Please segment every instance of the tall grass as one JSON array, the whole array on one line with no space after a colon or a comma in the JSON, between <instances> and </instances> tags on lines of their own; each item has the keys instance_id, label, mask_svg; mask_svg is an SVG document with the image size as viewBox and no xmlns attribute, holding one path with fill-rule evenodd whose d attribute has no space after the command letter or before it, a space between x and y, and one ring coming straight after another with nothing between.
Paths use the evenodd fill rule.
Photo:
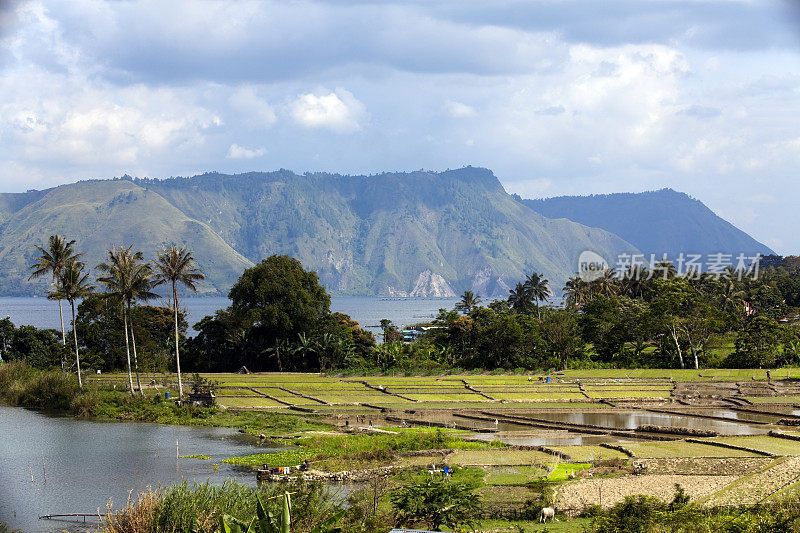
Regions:
<instances>
[{"instance_id":1,"label":"tall grass","mask_svg":"<svg viewBox=\"0 0 800 533\"><path fill-rule=\"evenodd\" d=\"M274 485L253 489L229 480L221 486L185 482L172 487L148 491L139 495L136 501L131 501L120 511L108 511L103 531L107 533L171 533L189 531L196 525L200 531L215 531L219 526L219 519L225 513L247 522L255 515L257 496L265 503L267 510L277 514L282 503L280 496L287 491L292 493L292 515L293 531L300 533L309 531L339 509L339 502L323 485L306 483Z\"/></svg>"},{"instance_id":2,"label":"tall grass","mask_svg":"<svg viewBox=\"0 0 800 533\"><path fill-rule=\"evenodd\" d=\"M44 410L69 410L72 401L80 393L77 378L70 374L65 374L59 370L41 371L33 369L23 362L11 362L0 366L0 397L8 404Z\"/></svg>"}]
</instances>

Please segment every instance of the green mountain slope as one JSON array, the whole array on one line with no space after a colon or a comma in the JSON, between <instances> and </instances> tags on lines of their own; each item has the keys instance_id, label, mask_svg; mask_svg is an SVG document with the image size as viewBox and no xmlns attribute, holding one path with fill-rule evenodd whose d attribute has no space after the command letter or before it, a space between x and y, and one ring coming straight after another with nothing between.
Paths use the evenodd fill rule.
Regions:
<instances>
[{"instance_id":1,"label":"green mountain slope","mask_svg":"<svg viewBox=\"0 0 800 533\"><path fill-rule=\"evenodd\" d=\"M24 281L35 253L34 245L43 243L54 232L76 239L88 265L96 265L110 245L133 244L151 258L165 242L189 245L208 276L205 291L225 294L244 268L272 254L287 254L300 259L307 268L315 269L333 294L448 296L470 288L485 296L507 294L507 289L532 271L542 272L556 291L575 270L578 254L590 249L610 258L635 247L609 232L564 220L552 220L530 210L507 194L495 176L488 170L469 167L449 172L388 173L372 176L346 176L326 174L298 175L288 171L234 175L206 174L189 178L88 181L15 197L0 194L0 258L5 266L0 273L0 294L40 293L46 283L35 286Z\"/></svg>"},{"instance_id":2,"label":"green mountain slope","mask_svg":"<svg viewBox=\"0 0 800 533\"><path fill-rule=\"evenodd\" d=\"M542 272L558 286L576 269L577 255L588 248L610 256L634 247L608 232L563 220L551 221L515 202L489 170L469 167L449 172L386 173L373 176L347 176L324 174L298 175L288 171L234 175L207 174L190 178L138 182L163 196L189 216L208 224L236 249L253 261L277 252L294 256L318 272L330 290L336 293L427 296L455 294L471 287L484 295L505 295L509 287L534 270Z\"/></svg>"},{"instance_id":3,"label":"green mountain slope","mask_svg":"<svg viewBox=\"0 0 800 533\"><path fill-rule=\"evenodd\" d=\"M91 267L103 260L107 249L112 246L133 244L148 257L154 257L164 243L187 244L209 276L209 283L205 285L207 291L219 286L228 286L236 280L243 269L252 264L228 245L206 225L187 217L157 194L128 181L115 180L111 181L91 181L61 186L48 191L12 214L0 228L0 261L4 266L0 273L0 291L5 294L26 294L46 290L47 279L34 284L24 282L29 273L28 267L37 253L33 245L44 245L50 234L58 233L78 241L78 249L86 254L82 259Z\"/></svg>"},{"instance_id":4,"label":"green mountain slope","mask_svg":"<svg viewBox=\"0 0 800 533\"><path fill-rule=\"evenodd\" d=\"M645 254L655 254L660 258L665 252L673 259L682 252L696 254L729 253L735 257L741 253L751 256L758 252L764 255L773 254L772 250L718 216L701 202L685 194L669 189L649 192L596 195L582 197L568 196L536 200L521 200L525 205L547 217L554 218L564 218L610 231L636 246Z\"/></svg>"}]
</instances>

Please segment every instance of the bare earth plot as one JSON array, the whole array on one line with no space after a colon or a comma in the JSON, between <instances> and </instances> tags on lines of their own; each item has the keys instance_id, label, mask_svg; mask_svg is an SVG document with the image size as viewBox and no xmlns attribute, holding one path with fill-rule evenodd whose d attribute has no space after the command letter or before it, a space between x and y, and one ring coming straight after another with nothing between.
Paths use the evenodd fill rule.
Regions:
<instances>
[{"instance_id":1,"label":"bare earth plot","mask_svg":"<svg viewBox=\"0 0 800 533\"><path fill-rule=\"evenodd\" d=\"M557 494L556 500L558 508L579 510L586 506L595 504L609 507L623 500L626 496L642 494L656 497L664 501L670 501L674 494L676 483L680 484L694 501L717 491L740 478L736 476L687 475L631 475L611 478L594 478L582 479L564 485Z\"/></svg>"}]
</instances>

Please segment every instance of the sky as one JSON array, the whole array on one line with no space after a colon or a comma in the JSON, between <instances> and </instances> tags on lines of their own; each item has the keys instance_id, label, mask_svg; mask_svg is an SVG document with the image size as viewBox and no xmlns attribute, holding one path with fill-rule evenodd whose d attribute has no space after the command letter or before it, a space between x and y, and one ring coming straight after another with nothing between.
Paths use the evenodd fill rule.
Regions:
<instances>
[{"instance_id":1,"label":"sky","mask_svg":"<svg viewBox=\"0 0 800 533\"><path fill-rule=\"evenodd\" d=\"M88 179L128 175L159 178L216 171L229 173L286 169L355 174L481 166L491 169L509 191L526 198L651 190L669 187L688 193L781 254L800 254L800 11L800 0L458 0L196 1L0 1L0 192L14 192Z\"/></svg>"}]
</instances>

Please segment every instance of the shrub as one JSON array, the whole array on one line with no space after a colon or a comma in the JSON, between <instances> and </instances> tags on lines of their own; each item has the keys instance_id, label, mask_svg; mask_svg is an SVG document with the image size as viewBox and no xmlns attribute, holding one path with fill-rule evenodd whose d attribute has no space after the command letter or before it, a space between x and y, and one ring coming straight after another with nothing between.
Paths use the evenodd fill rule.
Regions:
<instances>
[{"instance_id":1,"label":"shrub","mask_svg":"<svg viewBox=\"0 0 800 533\"><path fill-rule=\"evenodd\" d=\"M649 496L640 495L626 497L624 501L618 503L611 508L606 519L602 520L597 530L598 533L644 533L649 531L657 521L659 514L665 510L665 505L661 500Z\"/></svg>"}]
</instances>

